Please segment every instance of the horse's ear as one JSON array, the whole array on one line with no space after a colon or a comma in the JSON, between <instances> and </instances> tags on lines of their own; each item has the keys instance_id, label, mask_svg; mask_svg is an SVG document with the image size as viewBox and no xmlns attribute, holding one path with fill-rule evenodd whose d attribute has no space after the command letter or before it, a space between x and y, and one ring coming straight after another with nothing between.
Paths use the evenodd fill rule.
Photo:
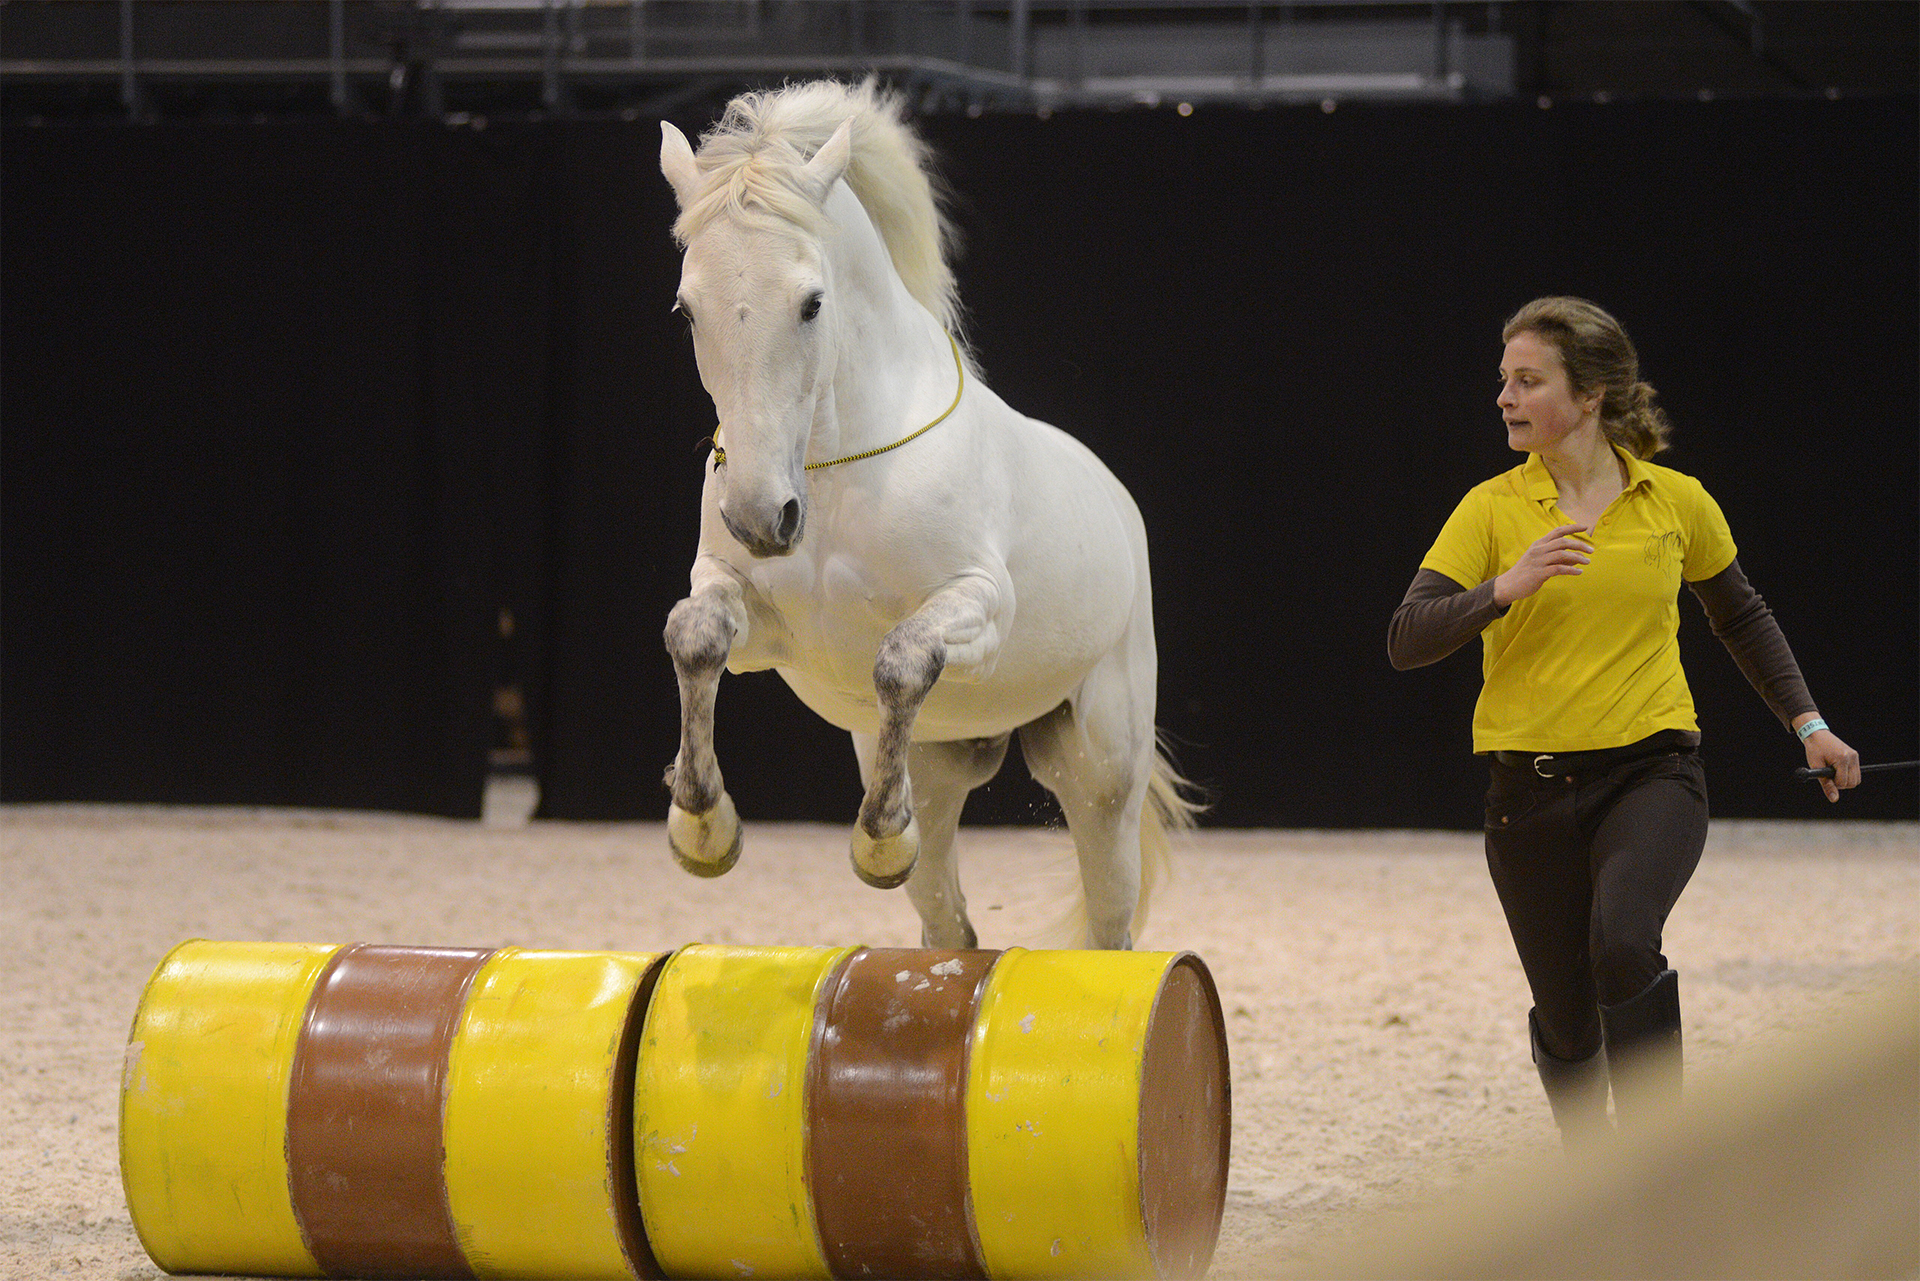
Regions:
<instances>
[{"instance_id":1,"label":"horse's ear","mask_svg":"<svg viewBox=\"0 0 1920 1281\"><path fill-rule=\"evenodd\" d=\"M850 162L853 119L849 116L808 162L803 172L805 184L817 203L823 203L837 181L842 177Z\"/></svg>"},{"instance_id":2,"label":"horse's ear","mask_svg":"<svg viewBox=\"0 0 1920 1281\"><path fill-rule=\"evenodd\" d=\"M661 120L662 138L660 158L662 172L674 190L678 204L683 210L697 196L701 183L701 175L691 146L684 134L668 120Z\"/></svg>"}]
</instances>

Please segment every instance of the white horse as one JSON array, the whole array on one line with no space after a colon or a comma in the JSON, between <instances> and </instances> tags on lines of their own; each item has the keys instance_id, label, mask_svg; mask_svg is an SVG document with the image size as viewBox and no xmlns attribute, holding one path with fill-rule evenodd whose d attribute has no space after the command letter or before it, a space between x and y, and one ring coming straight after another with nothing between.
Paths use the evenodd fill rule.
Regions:
<instances>
[{"instance_id":1,"label":"white horse","mask_svg":"<svg viewBox=\"0 0 1920 1281\"><path fill-rule=\"evenodd\" d=\"M965 796L996 773L1015 730L1031 773L1059 799L1077 851L1086 920L1073 941L1126 949L1166 856L1166 828L1191 822L1192 806L1159 749L1155 727L1156 661L1145 528L1130 495L1088 448L1058 429L1015 412L983 384L955 337L957 301L925 148L894 98L864 86L819 82L736 98L696 154L681 131L663 121L661 164L681 209L673 232L685 250L676 308L690 323L698 368L720 418L703 490L700 536L689 595L672 609L665 632L683 704L680 748L670 771L669 843L682 867L703 877L724 874L740 854L740 824L713 753L713 710L720 673L776 669L809 709L851 733L865 791L851 844L860 878L883 889L905 882L929 947L974 947L952 849Z\"/></svg>"}]
</instances>

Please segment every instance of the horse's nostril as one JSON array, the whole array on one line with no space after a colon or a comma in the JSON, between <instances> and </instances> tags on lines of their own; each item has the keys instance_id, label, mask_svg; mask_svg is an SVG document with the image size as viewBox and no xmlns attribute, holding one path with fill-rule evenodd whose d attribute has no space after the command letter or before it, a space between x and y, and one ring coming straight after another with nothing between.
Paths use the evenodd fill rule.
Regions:
<instances>
[{"instance_id":1,"label":"horse's nostril","mask_svg":"<svg viewBox=\"0 0 1920 1281\"><path fill-rule=\"evenodd\" d=\"M790 545L798 534L801 518L801 507L797 498L788 500L782 508L776 530L776 541L782 545Z\"/></svg>"}]
</instances>

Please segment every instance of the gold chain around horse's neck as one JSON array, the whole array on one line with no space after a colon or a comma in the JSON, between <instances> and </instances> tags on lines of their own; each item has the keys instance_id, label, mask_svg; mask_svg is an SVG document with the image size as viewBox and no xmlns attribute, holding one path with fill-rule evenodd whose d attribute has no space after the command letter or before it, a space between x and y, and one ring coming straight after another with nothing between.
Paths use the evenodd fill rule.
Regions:
<instances>
[{"instance_id":1,"label":"gold chain around horse's neck","mask_svg":"<svg viewBox=\"0 0 1920 1281\"><path fill-rule=\"evenodd\" d=\"M804 470L813 471L870 458L897 448L908 443L948 418L958 407L964 391L964 365L955 340L949 332L948 336L958 375L958 383L953 401L940 415L925 425L893 443L866 451L826 461L806 464ZM726 462L725 450L719 443L716 428L713 453L715 467L724 466Z\"/></svg>"}]
</instances>

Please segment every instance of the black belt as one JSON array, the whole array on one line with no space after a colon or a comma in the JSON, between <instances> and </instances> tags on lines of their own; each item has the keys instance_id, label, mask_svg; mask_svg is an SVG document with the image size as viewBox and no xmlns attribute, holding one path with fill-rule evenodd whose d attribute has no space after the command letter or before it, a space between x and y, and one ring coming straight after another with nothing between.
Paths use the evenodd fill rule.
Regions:
<instances>
[{"instance_id":1,"label":"black belt","mask_svg":"<svg viewBox=\"0 0 1920 1281\"><path fill-rule=\"evenodd\" d=\"M1622 763L1655 756L1692 754L1695 749L1691 744L1663 735L1657 735L1652 738L1615 748L1559 753L1539 753L1520 751L1496 751L1490 754L1496 762L1503 766L1528 770L1541 777L1569 777L1607 770Z\"/></svg>"}]
</instances>

